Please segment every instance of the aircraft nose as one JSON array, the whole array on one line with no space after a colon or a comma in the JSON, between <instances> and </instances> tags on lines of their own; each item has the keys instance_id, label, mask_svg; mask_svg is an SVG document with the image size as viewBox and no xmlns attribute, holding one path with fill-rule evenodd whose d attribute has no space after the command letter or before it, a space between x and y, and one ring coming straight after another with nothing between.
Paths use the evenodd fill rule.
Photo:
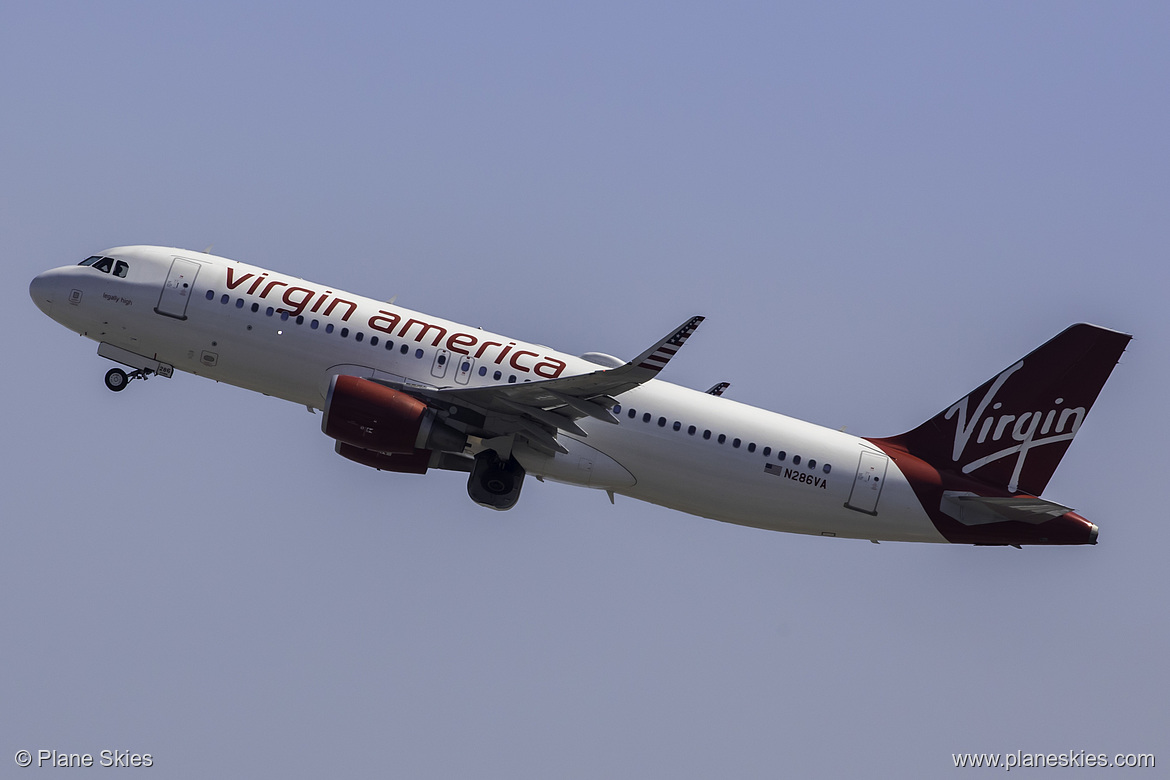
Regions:
<instances>
[{"instance_id":1,"label":"aircraft nose","mask_svg":"<svg viewBox=\"0 0 1170 780\"><path fill-rule=\"evenodd\" d=\"M30 297L40 310L47 315L51 316L51 311L54 300L56 286L48 272L37 275L31 282L29 288Z\"/></svg>"}]
</instances>

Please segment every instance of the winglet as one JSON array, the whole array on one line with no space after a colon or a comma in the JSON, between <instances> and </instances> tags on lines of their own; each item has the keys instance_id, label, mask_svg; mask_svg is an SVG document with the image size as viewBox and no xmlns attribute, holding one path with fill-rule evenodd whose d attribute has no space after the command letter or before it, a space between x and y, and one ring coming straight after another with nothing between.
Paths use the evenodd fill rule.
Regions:
<instances>
[{"instance_id":1,"label":"winglet","mask_svg":"<svg viewBox=\"0 0 1170 780\"><path fill-rule=\"evenodd\" d=\"M639 368L648 369L656 373L664 367L690 336L704 319L704 316L694 316L673 332L661 340L629 363Z\"/></svg>"}]
</instances>

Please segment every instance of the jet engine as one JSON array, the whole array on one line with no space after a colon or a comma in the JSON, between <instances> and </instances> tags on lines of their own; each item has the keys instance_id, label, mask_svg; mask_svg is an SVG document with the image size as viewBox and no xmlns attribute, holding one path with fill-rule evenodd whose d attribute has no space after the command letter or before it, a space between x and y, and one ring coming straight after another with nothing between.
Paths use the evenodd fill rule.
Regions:
<instances>
[{"instance_id":1,"label":"jet engine","mask_svg":"<svg viewBox=\"0 0 1170 780\"><path fill-rule=\"evenodd\" d=\"M429 450L461 452L466 444L467 436L444 424L425 403L409 395L370 380L346 375L336 375L331 380L326 400L322 431L344 445L371 453L397 457L378 459L378 468L420 473L419 468L425 471L429 459L420 453ZM354 456L361 454L347 448L339 448L342 455L358 462L367 462Z\"/></svg>"},{"instance_id":2,"label":"jet engine","mask_svg":"<svg viewBox=\"0 0 1170 780\"><path fill-rule=\"evenodd\" d=\"M363 449L338 440L335 447L336 453L347 459L383 471L389 471L401 473L424 474L431 466L436 465L440 454L429 450L417 450L409 454L385 454Z\"/></svg>"}]
</instances>

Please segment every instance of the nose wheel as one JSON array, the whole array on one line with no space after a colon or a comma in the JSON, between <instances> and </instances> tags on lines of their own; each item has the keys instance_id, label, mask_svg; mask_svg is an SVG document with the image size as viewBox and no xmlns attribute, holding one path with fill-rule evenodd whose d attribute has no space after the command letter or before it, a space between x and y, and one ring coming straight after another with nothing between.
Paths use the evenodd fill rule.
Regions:
<instances>
[{"instance_id":1,"label":"nose wheel","mask_svg":"<svg viewBox=\"0 0 1170 780\"><path fill-rule=\"evenodd\" d=\"M121 392L132 379L141 379L145 380L151 372L145 369L141 369L128 373L119 368L113 368L108 371L105 376L105 384L108 389L115 392Z\"/></svg>"}]
</instances>

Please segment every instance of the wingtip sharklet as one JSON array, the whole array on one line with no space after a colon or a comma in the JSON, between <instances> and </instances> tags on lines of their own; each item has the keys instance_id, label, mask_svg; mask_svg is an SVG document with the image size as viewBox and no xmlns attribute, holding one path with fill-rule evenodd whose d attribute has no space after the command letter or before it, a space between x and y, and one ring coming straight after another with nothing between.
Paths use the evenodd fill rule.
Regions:
<instances>
[{"instance_id":1,"label":"wingtip sharklet","mask_svg":"<svg viewBox=\"0 0 1170 780\"><path fill-rule=\"evenodd\" d=\"M677 329L633 360L629 364L658 373L678 351L703 321L704 317L699 314L690 318Z\"/></svg>"}]
</instances>

